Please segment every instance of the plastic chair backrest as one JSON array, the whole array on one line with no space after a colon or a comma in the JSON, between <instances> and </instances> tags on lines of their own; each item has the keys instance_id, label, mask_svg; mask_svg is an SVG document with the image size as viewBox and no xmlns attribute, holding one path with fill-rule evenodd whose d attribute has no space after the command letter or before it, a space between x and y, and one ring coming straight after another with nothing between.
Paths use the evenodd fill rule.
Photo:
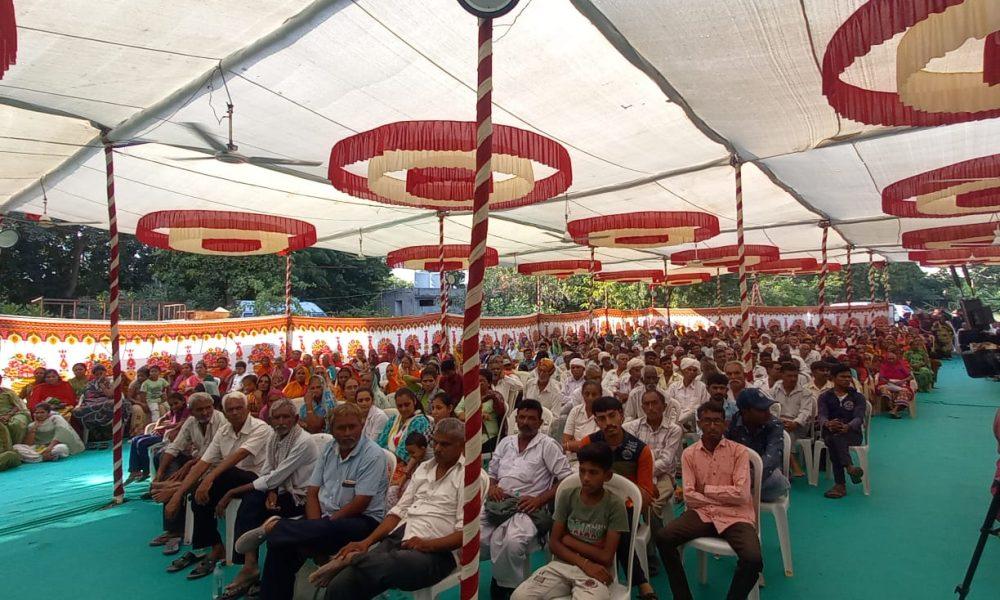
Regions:
<instances>
[{"instance_id":1,"label":"plastic chair backrest","mask_svg":"<svg viewBox=\"0 0 1000 600\"><path fill-rule=\"evenodd\" d=\"M870 446L870 427L873 410L873 405L869 402L866 401L866 407L863 432L863 446Z\"/></svg>"},{"instance_id":2,"label":"plastic chair backrest","mask_svg":"<svg viewBox=\"0 0 1000 600\"><path fill-rule=\"evenodd\" d=\"M760 455L750 448L746 448L749 456L749 460L751 468L751 494L755 510L756 518L755 527L759 535L760 514L761 494L762 474L763 464Z\"/></svg>"},{"instance_id":3,"label":"plastic chair backrest","mask_svg":"<svg viewBox=\"0 0 1000 600\"><path fill-rule=\"evenodd\" d=\"M319 454L322 454L328 443L333 440L333 436L328 433L316 433L311 435L313 442Z\"/></svg>"},{"instance_id":4,"label":"plastic chair backrest","mask_svg":"<svg viewBox=\"0 0 1000 600\"><path fill-rule=\"evenodd\" d=\"M626 570L627 576L625 587L630 591L632 586L632 569L635 546L642 509L642 496L638 487L628 479L615 473L605 485L605 489L624 499L631 500L633 505L629 554L629 559ZM581 484L578 472L561 481L557 489L556 498L557 505L562 497L562 492L567 489L579 488ZM617 565L612 571L615 581L617 581Z\"/></svg>"},{"instance_id":5,"label":"plastic chair backrest","mask_svg":"<svg viewBox=\"0 0 1000 600\"><path fill-rule=\"evenodd\" d=\"M391 451L387 449L383 449L387 459L387 469L390 480L397 466L397 458L395 454Z\"/></svg>"},{"instance_id":6,"label":"plastic chair backrest","mask_svg":"<svg viewBox=\"0 0 1000 600\"><path fill-rule=\"evenodd\" d=\"M787 431L783 431L783 466L782 471L787 477L790 471L790 460L792 440L790 435Z\"/></svg>"}]
</instances>

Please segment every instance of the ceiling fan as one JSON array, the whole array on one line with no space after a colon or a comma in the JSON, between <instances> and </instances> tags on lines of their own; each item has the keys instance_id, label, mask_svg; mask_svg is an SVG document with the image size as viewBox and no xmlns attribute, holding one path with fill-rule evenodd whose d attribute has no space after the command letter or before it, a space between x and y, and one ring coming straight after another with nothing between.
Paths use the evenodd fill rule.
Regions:
<instances>
[{"instance_id":1,"label":"ceiling fan","mask_svg":"<svg viewBox=\"0 0 1000 600\"><path fill-rule=\"evenodd\" d=\"M33 223L43 228L64 227L90 226L103 224L103 221L65 221L61 220L57 221L47 214L47 209L48 201L43 178L40 183L42 193L43 209L43 213L40 214L24 212L25 217L24 222ZM7 218L17 221L19 219L8 216Z\"/></svg>"},{"instance_id":2,"label":"ceiling fan","mask_svg":"<svg viewBox=\"0 0 1000 600\"><path fill-rule=\"evenodd\" d=\"M13 247L19 240L19 235L15 229L7 229L3 230L0 230L0 249L7 249ZM0 214L0 225L2 225L3 220L3 216Z\"/></svg>"},{"instance_id":3,"label":"ceiling fan","mask_svg":"<svg viewBox=\"0 0 1000 600\"><path fill-rule=\"evenodd\" d=\"M247 156L237 151L238 147L233 140L233 122L234 104L227 102L227 115L222 118L228 120L228 142L224 144L218 140L206 129L200 123L186 122L181 124L200 138L215 152L210 156L188 157L175 158L174 160L184 161L199 160L216 160L230 164L249 164L265 166L320 166L323 162L271 157ZM202 148L190 148L197 150L205 150Z\"/></svg>"}]
</instances>

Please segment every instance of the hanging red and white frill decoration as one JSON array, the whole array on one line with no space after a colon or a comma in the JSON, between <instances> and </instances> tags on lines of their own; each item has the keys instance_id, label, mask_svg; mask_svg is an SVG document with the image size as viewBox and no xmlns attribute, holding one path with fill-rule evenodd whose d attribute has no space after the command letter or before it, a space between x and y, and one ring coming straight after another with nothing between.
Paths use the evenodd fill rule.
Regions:
<instances>
[{"instance_id":1,"label":"hanging red and white frill decoration","mask_svg":"<svg viewBox=\"0 0 1000 600\"><path fill-rule=\"evenodd\" d=\"M882 192L882 210L888 214L901 217L938 218L1000 212L1000 154L994 154L952 164L900 180L889 185Z\"/></svg>"},{"instance_id":2,"label":"hanging red and white frill decoration","mask_svg":"<svg viewBox=\"0 0 1000 600\"><path fill-rule=\"evenodd\" d=\"M738 245L733 244L711 248L698 248L675 253L670 256L672 264L683 267L701 267L720 268L737 267L739 263ZM748 244L745 247L745 264L749 266L764 262L778 260L781 254L777 247L768 245Z\"/></svg>"},{"instance_id":3,"label":"hanging red and white frill decoration","mask_svg":"<svg viewBox=\"0 0 1000 600\"><path fill-rule=\"evenodd\" d=\"M661 284L664 280L664 274L662 270L656 269L648 269L644 270L632 270L612 272L603 272L595 273L595 279L598 281L624 283L631 283L640 282L648 284Z\"/></svg>"},{"instance_id":4,"label":"hanging red and white frill decoration","mask_svg":"<svg viewBox=\"0 0 1000 600\"><path fill-rule=\"evenodd\" d=\"M18 46L17 37L17 30L13 0L0 0L0 80L12 64L16 64Z\"/></svg>"},{"instance_id":5,"label":"hanging red and white frill decoration","mask_svg":"<svg viewBox=\"0 0 1000 600\"><path fill-rule=\"evenodd\" d=\"M337 189L353 196L389 204L444 211L467 211L472 209L475 174L476 127L474 122L428 120L390 123L343 139L334 145L330 156L328 178ZM503 125L493 125L492 171L496 176L490 191L489 211L509 209L529 205L561 194L570 186L572 177L569 153L559 143L533 132ZM535 179L536 163L552 171L546 178ZM359 175L348 168L366 161L367 174Z\"/></svg>"},{"instance_id":6,"label":"hanging red and white frill decoration","mask_svg":"<svg viewBox=\"0 0 1000 600\"><path fill-rule=\"evenodd\" d=\"M679 287L709 282L712 277L709 273L699 272L694 273L680 273L667 275L661 283L668 287Z\"/></svg>"},{"instance_id":7,"label":"hanging red and white frill decoration","mask_svg":"<svg viewBox=\"0 0 1000 600\"><path fill-rule=\"evenodd\" d=\"M801 258L789 258L763 262L747 266L747 271L757 274L768 275L807 275L820 273L822 266L816 259L807 257ZM827 272L836 272L841 270L840 263L827 263ZM734 273L738 272L738 267L729 267L729 272Z\"/></svg>"},{"instance_id":8,"label":"hanging red and white frill decoration","mask_svg":"<svg viewBox=\"0 0 1000 600\"><path fill-rule=\"evenodd\" d=\"M649 248L701 242L719 234L719 222L717 217L708 213L689 211L647 211L631 213L599 216L571 221L567 223L567 231L576 244L593 247L636 248Z\"/></svg>"},{"instance_id":9,"label":"hanging red and white frill decoration","mask_svg":"<svg viewBox=\"0 0 1000 600\"><path fill-rule=\"evenodd\" d=\"M914 251L908 253L908 259L925 267L962 266L993 266L1000 265L1000 247L992 246L988 247L950 249L944 250L936 250Z\"/></svg>"},{"instance_id":10,"label":"hanging red and white frill decoration","mask_svg":"<svg viewBox=\"0 0 1000 600\"><path fill-rule=\"evenodd\" d=\"M434 245L423 245L403 248L389 252L386 258L387 265L391 268L403 268L417 270L438 271L440 266L441 247ZM443 269L447 271L467 270L469 266L470 244L447 244L443 246L444 265ZM485 257L487 267L497 266L499 262L499 255L496 249L487 247Z\"/></svg>"},{"instance_id":11,"label":"hanging red and white frill decoration","mask_svg":"<svg viewBox=\"0 0 1000 600\"><path fill-rule=\"evenodd\" d=\"M555 261L543 261L531 263L522 263L518 265L517 269L520 274L525 275L550 276L562 279L574 275L590 273L591 262L588 260L557 260ZM602 267L601 262L595 260L593 263L593 271L600 271Z\"/></svg>"},{"instance_id":12,"label":"hanging red and white frill decoration","mask_svg":"<svg viewBox=\"0 0 1000 600\"><path fill-rule=\"evenodd\" d=\"M273 215L204 210L172 210L149 213L140 218L137 224L135 234L139 241L154 247L198 254L230 256L243 256L282 253L304 249L316 243L316 231L314 226L308 222Z\"/></svg>"},{"instance_id":13,"label":"hanging red and white frill decoration","mask_svg":"<svg viewBox=\"0 0 1000 600\"><path fill-rule=\"evenodd\" d=\"M891 126L931 126L991 118L1000 116L1000 36L1000 13L994 0L869 0L854 12L834 33L825 51L822 67L823 91L832 107L842 116L867 124ZM882 91L863 88L847 82L843 76L854 64L868 55L873 48L891 40L898 41L895 53L895 91ZM937 65L933 69L927 68L930 62L960 50L971 41L986 39L981 70Z\"/></svg>"},{"instance_id":14,"label":"hanging red and white frill decoration","mask_svg":"<svg viewBox=\"0 0 1000 600\"><path fill-rule=\"evenodd\" d=\"M1000 244L1000 223L994 222L921 229L902 233L902 246L907 249L916 250L928 250L970 248L990 246L994 246Z\"/></svg>"}]
</instances>

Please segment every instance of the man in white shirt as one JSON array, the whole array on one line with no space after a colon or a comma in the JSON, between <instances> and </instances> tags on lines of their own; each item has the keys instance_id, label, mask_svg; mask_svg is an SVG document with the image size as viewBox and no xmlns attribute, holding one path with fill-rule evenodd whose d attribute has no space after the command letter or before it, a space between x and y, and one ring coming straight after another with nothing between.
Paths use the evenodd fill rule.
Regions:
<instances>
[{"instance_id":1,"label":"man in white shirt","mask_svg":"<svg viewBox=\"0 0 1000 600\"><path fill-rule=\"evenodd\" d=\"M518 394L524 390L524 384L518 376L505 373L503 359L500 357L492 357L489 361L488 366L493 376L493 383L492 388L502 396L504 400L507 412L511 412Z\"/></svg>"},{"instance_id":2,"label":"man in white shirt","mask_svg":"<svg viewBox=\"0 0 1000 600\"><path fill-rule=\"evenodd\" d=\"M563 402L563 397L557 383L553 377L555 370L554 364L550 359L544 358L538 362L535 372L537 376L529 380L525 388L524 398L538 400L544 408L546 408L554 414L560 414Z\"/></svg>"},{"instance_id":3,"label":"man in white shirt","mask_svg":"<svg viewBox=\"0 0 1000 600\"><path fill-rule=\"evenodd\" d=\"M580 358L575 358L570 361L570 368L569 366L570 376L564 380L562 392L564 405L571 400L575 393L582 387L584 380L584 375L586 364L584 360Z\"/></svg>"},{"instance_id":4,"label":"man in white shirt","mask_svg":"<svg viewBox=\"0 0 1000 600\"><path fill-rule=\"evenodd\" d=\"M667 395L667 391L662 385L662 379L656 367L652 365L642 367L641 374L642 386L633 389L630 393L628 399L623 408L624 412L624 422L635 420L642 416L641 402L642 396L646 391L657 390L667 398L666 418L667 422L672 423L676 422L680 413L680 405L676 400L670 399Z\"/></svg>"},{"instance_id":5,"label":"man in white shirt","mask_svg":"<svg viewBox=\"0 0 1000 600\"><path fill-rule=\"evenodd\" d=\"M605 372L603 386L613 389L617 393L618 384L622 376L627 374L627 366L629 359L628 353L620 352L615 357L614 369Z\"/></svg>"},{"instance_id":6,"label":"man in white shirt","mask_svg":"<svg viewBox=\"0 0 1000 600\"><path fill-rule=\"evenodd\" d=\"M633 389L642 387L641 375L642 369L645 365L644 361L639 358L632 358L627 363L627 372L619 378L617 388L614 394L624 405L628 400L629 396Z\"/></svg>"},{"instance_id":7,"label":"man in white shirt","mask_svg":"<svg viewBox=\"0 0 1000 600\"><path fill-rule=\"evenodd\" d=\"M344 402L333 409L331 417L331 433L334 439L325 445L314 464L306 483L304 519L298 520L270 518L260 527L246 533L237 540L236 549L242 551L257 547L267 539L268 548L261 581L261 599L266 600L284 600L293 596L296 574L307 558L339 552L347 543L363 539L378 527L385 514L385 500L388 483L387 461L384 450L363 434L363 414L357 404Z\"/></svg>"},{"instance_id":8,"label":"man in white shirt","mask_svg":"<svg viewBox=\"0 0 1000 600\"><path fill-rule=\"evenodd\" d=\"M459 564L459 551L462 545L464 473L462 454L465 442L465 425L457 419L445 418L436 425L433 436L435 446L434 457L418 466L399 501L375 530L363 540L347 544L332 561L312 575L309 579L320 586L327 582L326 600L365 600L373 598L390 589L412 591L430 587L452 573ZM489 481L485 472L481 472L480 482L483 495L487 492Z\"/></svg>"},{"instance_id":9,"label":"man in white shirt","mask_svg":"<svg viewBox=\"0 0 1000 600\"><path fill-rule=\"evenodd\" d=\"M208 446L217 431L226 423L226 419L221 412L215 410L213 398L205 392L195 392L188 398L187 403L191 415L186 419L174 440L168 444L156 464L156 472L150 488L151 496L157 501L165 504L169 501ZM164 546L164 555L172 555L178 552L184 528L185 510L178 510L176 514L168 516L164 507L163 514L163 532L149 543L154 546ZM182 507L187 498L182 498Z\"/></svg>"},{"instance_id":10,"label":"man in white shirt","mask_svg":"<svg viewBox=\"0 0 1000 600\"><path fill-rule=\"evenodd\" d=\"M548 516L548 504L553 499L559 482L571 475L572 471L561 446L550 437L540 431L542 420L542 406L536 400L526 399L521 402L516 415L517 433L504 439L497 445L489 464L490 488L483 507L481 522L481 557L493 561L491 597L508 596L520 583L532 550L532 542L545 533L536 527L536 519Z\"/></svg>"},{"instance_id":11,"label":"man in white shirt","mask_svg":"<svg viewBox=\"0 0 1000 600\"><path fill-rule=\"evenodd\" d=\"M802 360L807 368L811 366L814 362L820 361L821 357L819 352L813 349L812 345L809 341L804 341L799 344L798 351L798 355Z\"/></svg>"},{"instance_id":12,"label":"man in white shirt","mask_svg":"<svg viewBox=\"0 0 1000 600\"><path fill-rule=\"evenodd\" d=\"M709 399L707 388L699 376L701 371L699 360L690 357L686 357L681 360L681 380L671 384L667 387L666 394L667 398L675 400L679 405L679 415L677 421L682 427L688 426L690 431L694 430L693 426L697 409L700 405Z\"/></svg>"},{"instance_id":13,"label":"man in white shirt","mask_svg":"<svg viewBox=\"0 0 1000 600\"><path fill-rule=\"evenodd\" d=\"M250 415L246 396L240 392L231 392L223 398L222 404L227 423L218 430L202 455L190 470L167 504L166 515L172 517L179 512L184 495L194 488L192 549L211 548L208 554L197 556L191 551L168 566L168 572L180 571L195 562L199 564L188 574L187 579L197 579L212 574L216 561L224 559L224 547L218 531L215 510L218 503L229 490L254 481L264 470L266 459L266 448L272 434L271 428L264 422Z\"/></svg>"},{"instance_id":14,"label":"man in white shirt","mask_svg":"<svg viewBox=\"0 0 1000 600\"><path fill-rule=\"evenodd\" d=\"M813 395L814 399L818 399L819 395L825 391L835 386L830 379L831 364L822 361L818 361L813 363L811 370L812 377L808 379L807 383L803 387Z\"/></svg>"},{"instance_id":15,"label":"man in white shirt","mask_svg":"<svg viewBox=\"0 0 1000 600\"><path fill-rule=\"evenodd\" d=\"M282 398L270 404L269 417L273 433L265 451L266 467L258 478L251 482L229 490L216 505L217 516L223 516L229 503L235 498L240 498L241 502L237 511L234 530L236 538L261 525L271 516L286 518L301 517L304 513L308 481L319 453L311 436L298 423L298 411L290 400ZM255 547L243 553L237 550L233 557L233 562L244 566L226 589L234 592L238 590L245 592L258 578L258 553Z\"/></svg>"},{"instance_id":16,"label":"man in white shirt","mask_svg":"<svg viewBox=\"0 0 1000 600\"><path fill-rule=\"evenodd\" d=\"M651 449L654 459L653 477L658 493L651 506L654 517L662 523L663 509L673 494L675 483L674 479L683 445L683 431L679 425L669 422L665 417L667 406L667 399L660 391L653 389L644 392L641 398L642 416L635 420L625 423L623 428L646 444Z\"/></svg>"},{"instance_id":17,"label":"man in white shirt","mask_svg":"<svg viewBox=\"0 0 1000 600\"><path fill-rule=\"evenodd\" d=\"M601 385L601 396L612 395L612 392L604 387L602 381L602 373L599 367L595 364L591 364L584 372L584 383L589 382L594 382ZM574 392L564 404L561 410L560 416L566 417L574 407L583 403L583 395L582 386Z\"/></svg>"},{"instance_id":18,"label":"man in white shirt","mask_svg":"<svg viewBox=\"0 0 1000 600\"><path fill-rule=\"evenodd\" d=\"M800 478L803 474L803 470L794 451L798 440L809 435L809 427L816 410L816 398L811 392L801 385L799 369L792 363L785 363L782 367L782 378L771 390L771 395L776 402L780 404L780 420L792 439L792 453L790 457L790 464L791 476Z\"/></svg>"}]
</instances>

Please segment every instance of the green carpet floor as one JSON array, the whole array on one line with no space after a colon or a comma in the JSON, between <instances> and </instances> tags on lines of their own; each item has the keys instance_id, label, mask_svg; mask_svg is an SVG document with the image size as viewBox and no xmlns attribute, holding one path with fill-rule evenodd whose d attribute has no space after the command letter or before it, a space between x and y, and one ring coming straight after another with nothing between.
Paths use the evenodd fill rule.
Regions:
<instances>
[{"instance_id":1,"label":"green carpet floor","mask_svg":"<svg viewBox=\"0 0 1000 600\"><path fill-rule=\"evenodd\" d=\"M954 597L953 590L963 576L989 502L988 488L997 454L991 430L992 417L1000 403L1000 383L967 378L959 360L944 365L937 390L919 396L919 418L894 421L878 416L873 422L871 467L872 495L866 498L857 486L840 502L822 498L827 481L812 489L803 479L794 482L790 516L795 567L792 579L784 576L772 519L763 517L766 586L762 591L763 598L816 600L885 598L942 599ZM111 452L90 452L55 464L27 465L0 475L0 562L6 598L53 597L72 599L144 598L149 599L211 598L209 578L194 582L163 572L168 560L145 543L160 531L159 505L137 499L143 488L129 488L129 503L109 510L96 509L110 496ZM970 598L1000 598L1000 540L989 540ZM700 600L723 598L732 569L732 559L710 560L708 585L698 585L693 551L687 561L694 594ZM671 598L664 575L653 578L660 598ZM489 565L483 562L483 598L488 597ZM442 597L455 600L455 589Z\"/></svg>"}]
</instances>

